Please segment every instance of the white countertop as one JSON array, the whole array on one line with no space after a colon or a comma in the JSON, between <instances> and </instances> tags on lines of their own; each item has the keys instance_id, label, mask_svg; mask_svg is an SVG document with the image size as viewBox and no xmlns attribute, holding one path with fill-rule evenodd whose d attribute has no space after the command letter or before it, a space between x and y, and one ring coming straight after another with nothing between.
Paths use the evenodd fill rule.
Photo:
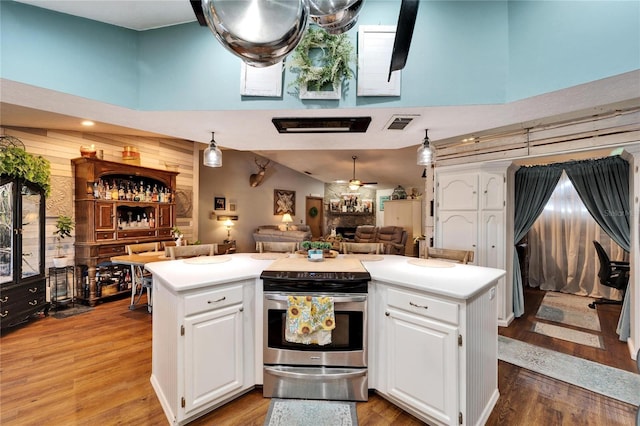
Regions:
<instances>
[{"instance_id":1,"label":"white countertop","mask_svg":"<svg viewBox=\"0 0 640 426\"><path fill-rule=\"evenodd\" d=\"M460 299L468 299L504 275L505 270L458 264L446 268L413 265L409 262L417 258L392 255L383 255L384 260L362 261L363 265L370 274L373 281L380 281ZM268 268L275 260L262 260L253 258L251 253L239 253L226 256L230 258L227 262L195 264L184 263L189 259L149 263L145 268L157 275L174 291L179 292L198 288L204 285L221 284L237 280L258 278L263 270Z\"/></svg>"}]
</instances>

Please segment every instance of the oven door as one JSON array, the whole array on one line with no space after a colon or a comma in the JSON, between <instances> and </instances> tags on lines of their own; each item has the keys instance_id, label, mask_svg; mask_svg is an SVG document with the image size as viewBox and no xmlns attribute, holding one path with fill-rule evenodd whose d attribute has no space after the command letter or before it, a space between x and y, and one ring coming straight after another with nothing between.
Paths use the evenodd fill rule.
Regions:
<instances>
[{"instance_id":1,"label":"oven door","mask_svg":"<svg viewBox=\"0 0 640 426\"><path fill-rule=\"evenodd\" d=\"M264 293L264 365L286 365L309 366L367 367L367 294L313 294L313 296L328 296L334 299L335 327L332 331L331 343L324 345L295 343L286 341L285 337L286 317L288 305L288 295L280 293Z\"/></svg>"}]
</instances>

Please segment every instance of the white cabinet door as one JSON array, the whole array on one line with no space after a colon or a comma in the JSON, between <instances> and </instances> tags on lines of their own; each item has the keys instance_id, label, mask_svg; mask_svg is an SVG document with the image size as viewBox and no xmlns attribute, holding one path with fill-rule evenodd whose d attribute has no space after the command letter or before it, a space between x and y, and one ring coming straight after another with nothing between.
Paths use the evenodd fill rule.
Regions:
<instances>
[{"instance_id":1,"label":"white cabinet door","mask_svg":"<svg viewBox=\"0 0 640 426\"><path fill-rule=\"evenodd\" d=\"M478 173L465 173L463 174L445 174L438 177L437 198L437 206L439 210L476 210L478 205Z\"/></svg>"},{"instance_id":2,"label":"white cabinet door","mask_svg":"<svg viewBox=\"0 0 640 426\"><path fill-rule=\"evenodd\" d=\"M459 360L457 339L458 333L457 327L409 314L393 309L388 309L387 324L387 357L386 362L387 372L387 393L444 424L458 424L458 395L459 389L458 370Z\"/></svg>"},{"instance_id":3,"label":"white cabinet door","mask_svg":"<svg viewBox=\"0 0 640 426\"><path fill-rule=\"evenodd\" d=\"M481 202L480 209L489 209L502 210L505 205L505 196L504 192L505 182L505 175L502 173L491 173L485 172L480 175L480 198Z\"/></svg>"},{"instance_id":4,"label":"white cabinet door","mask_svg":"<svg viewBox=\"0 0 640 426\"><path fill-rule=\"evenodd\" d=\"M475 253L474 259L478 258L477 248L478 244L478 219L477 212L473 211L440 211L436 221L436 246L451 249L473 250ZM473 263L477 263L476 259Z\"/></svg>"},{"instance_id":5,"label":"white cabinet door","mask_svg":"<svg viewBox=\"0 0 640 426\"><path fill-rule=\"evenodd\" d=\"M505 260L504 251L505 253L504 228L504 215L503 210L495 211L482 211L481 218L482 222L481 227L480 245L481 249L479 254L480 258L480 264L483 266L502 269L504 268Z\"/></svg>"},{"instance_id":6,"label":"white cabinet door","mask_svg":"<svg viewBox=\"0 0 640 426\"><path fill-rule=\"evenodd\" d=\"M203 406L243 386L243 318L242 305L234 305L228 307L188 317L185 321L185 348L184 352L185 382L185 403L184 408L186 414Z\"/></svg>"}]
</instances>

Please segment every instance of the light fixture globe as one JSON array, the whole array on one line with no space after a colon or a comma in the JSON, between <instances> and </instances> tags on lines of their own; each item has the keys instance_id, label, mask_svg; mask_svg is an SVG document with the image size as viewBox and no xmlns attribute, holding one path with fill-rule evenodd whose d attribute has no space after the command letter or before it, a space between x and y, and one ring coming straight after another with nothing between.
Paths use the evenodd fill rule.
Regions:
<instances>
[{"instance_id":1,"label":"light fixture globe","mask_svg":"<svg viewBox=\"0 0 640 426\"><path fill-rule=\"evenodd\" d=\"M214 132L212 132L212 138L210 142L210 146L204 150L203 157L203 165L210 167L222 167L222 154L220 149L216 145L214 138Z\"/></svg>"},{"instance_id":2,"label":"light fixture globe","mask_svg":"<svg viewBox=\"0 0 640 426\"><path fill-rule=\"evenodd\" d=\"M355 179L351 179L349 182L348 188L353 191L358 190L362 185L360 180Z\"/></svg>"},{"instance_id":3,"label":"light fixture globe","mask_svg":"<svg viewBox=\"0 0 640 426\"><path fill-rule=\"evenodd\" d=\"M433 155L432 150L429 144L428 129L425 129L425 137L422 145L420 145L417 151L417 165L426 166L430 165L432 161L432 157Z\"/></svg>"}]
</instances>

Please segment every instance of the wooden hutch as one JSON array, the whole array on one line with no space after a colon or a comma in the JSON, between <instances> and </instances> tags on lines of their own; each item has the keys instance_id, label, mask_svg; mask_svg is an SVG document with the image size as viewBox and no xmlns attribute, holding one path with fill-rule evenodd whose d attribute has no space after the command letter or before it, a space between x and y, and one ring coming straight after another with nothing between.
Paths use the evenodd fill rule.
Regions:
<instances>
[{"instance_id":1,"label":"wooden hutch","mask_svg":"<svg viewBox=\"0 0 640 426\"><path fill-rule=\"evenodd\" d=\"M75 263L81 269L79 290L88 287L88 291L79 291L78 299L88 303L92 306L104 298L131 292L125 289L106 296L96 294L96 269L99 264L109 261L111 257L126 254L125 246L131 244L172 239L172 228L175 223L175 193L177 172L166 171L133 165L82 157L71 160L74 172L75 188ZM113 195L105 196L107 187Z\"/></svg>"}]
</instances>

